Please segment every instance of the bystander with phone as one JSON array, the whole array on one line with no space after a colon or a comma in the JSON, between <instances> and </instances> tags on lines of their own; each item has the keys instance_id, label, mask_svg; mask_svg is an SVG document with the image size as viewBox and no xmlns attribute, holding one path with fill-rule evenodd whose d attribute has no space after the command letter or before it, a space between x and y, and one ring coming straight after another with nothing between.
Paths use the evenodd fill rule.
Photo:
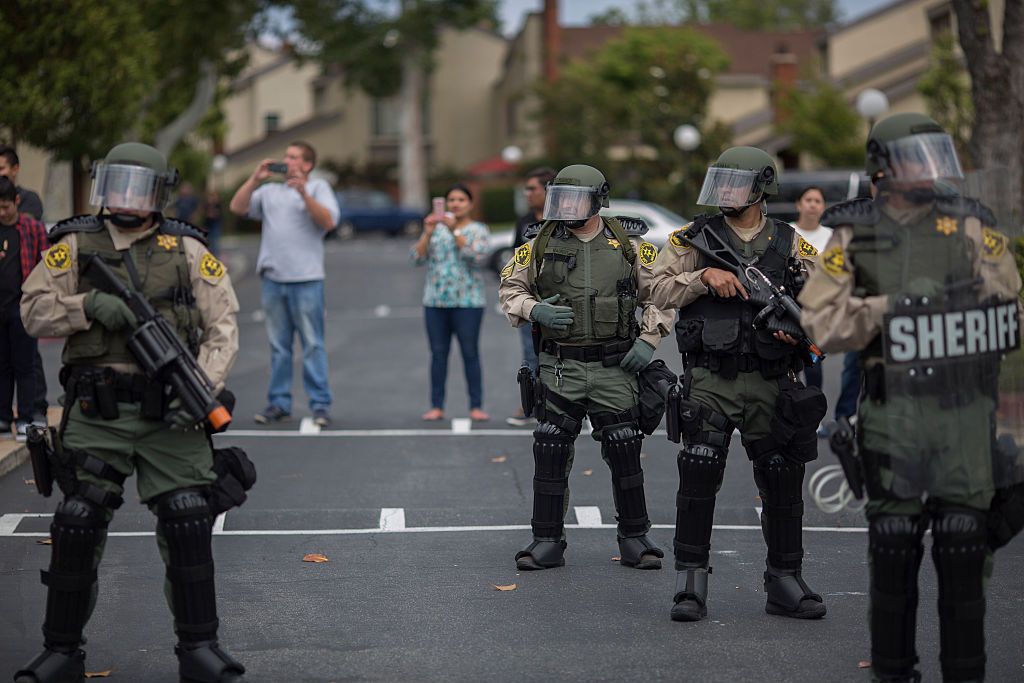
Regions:
<instances>
[{"instance_id":1,"label":"bystander with phone","mask_svg":"<svg viewBox=\"0 0 1024 683\"><path fill-rule=\"evenodd\" d=\"M332 401L324 339L324 237L336 227L340 212L333 190L325 180L309 177L316 163L316 151L306 142L296 141L287 146L283 161L263 160L236 192L230 203L232 213L262 221L261 241L256 266L262 281L261 299L271 350L271 368L267 407L253 418L259 424L275 423L290 418L292 407L292 349L294 336L298 335L303 349L303 380L314 422L321 427L331 424L330 409ZM283 176L283 182L265 182L275 174Z\"/></svg>"}]
</instances>

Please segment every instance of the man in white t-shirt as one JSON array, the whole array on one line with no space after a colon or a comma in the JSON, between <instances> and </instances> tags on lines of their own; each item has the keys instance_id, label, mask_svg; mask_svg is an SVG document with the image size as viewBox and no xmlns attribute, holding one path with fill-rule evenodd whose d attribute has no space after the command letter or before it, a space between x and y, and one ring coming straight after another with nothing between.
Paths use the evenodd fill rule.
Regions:
<instances>
[{"instance_id":1,"label":"man in white t-shirt","mask_svg":"<svg viewBox=\"0 0 1024 683\"><path fill-rule=\"evenodd\" d=\"M230 208L233 213L262 221L262 235L257 264L262 281L262 302L271 349L271 373L267 407L253 418L262 425L283 420L291 415L292 355L293 337L298 334L303 350L303 380L315 423L322 427L330 424L331 395L324 337L324 237L339 221L339 208L333 190L325 180L309 178L316 161L316 151L306 142L296 141L288 145L282 163L264 159L231 199ZM264 183L278 169L271 169L271 164L283 164L284 183Z\"/></svg>"}]
</instances>

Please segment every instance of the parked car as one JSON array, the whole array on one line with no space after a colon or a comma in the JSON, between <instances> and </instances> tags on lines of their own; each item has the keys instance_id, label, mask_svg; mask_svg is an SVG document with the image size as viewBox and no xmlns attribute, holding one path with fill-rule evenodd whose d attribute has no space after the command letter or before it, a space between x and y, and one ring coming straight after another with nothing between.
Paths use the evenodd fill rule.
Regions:
<instances>
[{"instance_id":1,"label":"parked car","mask_svg":"<svg viewBox=\"0 0 1024 683\"><path fill-rule=\"evenodd\" d=\"M665 245L671 233L688 223L687 219L662 206L647 201L626 199L611 199L609 207L601 210L602 215L637 217L643 219L650 228L644 239L654 244L660 249ZM497 273L510 260L513 254L514 230L492 233L489 244L491 251L489 266Z\"/></svg>"},{"instance_id":2,"label":"parked car","mask_svg":"<svg viewBox=\"0 0 1024 683\"><path fill-rule=\"evenodd\" d=\"M340 217L335 233L341 239L348 239L361 232L384 232L392 236L407 235L414 235L419 232L425 212L401 207L386 193L382 191L362 189L347 189L336 193L340 211Z\"/></svg>"},{"instance_id":3,"label":"parked car","mask_svg":"<svg viewBox=\"0 0 1024 683\"><path fill-rule=\"evenodd\" d=\"M803 190L811 185L823 189L826 208L834 204L856 198L870 196L868 177L861 171L851 170L802 171L782 172L779 179L779 194L767 203L768 214L774 218L790 222L795 221L799 216L794 204Z\"/></svg>"}]
</instances>

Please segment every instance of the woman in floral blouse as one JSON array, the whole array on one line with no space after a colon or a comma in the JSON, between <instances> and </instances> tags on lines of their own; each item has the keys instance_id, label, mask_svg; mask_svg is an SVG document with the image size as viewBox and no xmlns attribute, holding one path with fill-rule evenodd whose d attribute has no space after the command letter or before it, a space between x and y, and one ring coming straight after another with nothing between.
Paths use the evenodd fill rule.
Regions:
<instances>
[{"instance_id":1,"label":"woman in floral blouse","mask_svg":"<svg viewBox=\"0 0 1024 683\"><path fill-rule=\"evenodd\" d=\"M472 194L465 185L457 184L446 192L446 212L443 216L431 215L424 220L424 230L414 247L412 256L417 265L427 264L427 274L424 294L425 320L431 355L430 382L431 408L421 418L430 421L443 419L448 359L452 336L457 337L463 361L469 396L470 418L476 421L488 421L489 415L482 410L483 397L481 364L479 354L479 337L486 303L483 269L488 253L488 229L486 225L471 218L473 203Z\"/></svg>"}]
</instances>

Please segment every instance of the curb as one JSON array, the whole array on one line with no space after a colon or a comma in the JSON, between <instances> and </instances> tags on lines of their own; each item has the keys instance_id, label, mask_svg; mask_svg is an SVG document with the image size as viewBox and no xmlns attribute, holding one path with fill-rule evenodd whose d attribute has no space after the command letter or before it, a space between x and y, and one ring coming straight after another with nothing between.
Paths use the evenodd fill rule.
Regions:
<instances>
[{"instance_id":1,"label":"curb","mask_svg":"<svg viewBox=\"0 0 1024 683\"><path fill-rule=\"evenodd\" d=\"M28 460L29 455L27 447L20 443L15 449L6 453L0 455L0 477L4 476L17 468L22 464Z\"/></svg>"}]
</instances>

